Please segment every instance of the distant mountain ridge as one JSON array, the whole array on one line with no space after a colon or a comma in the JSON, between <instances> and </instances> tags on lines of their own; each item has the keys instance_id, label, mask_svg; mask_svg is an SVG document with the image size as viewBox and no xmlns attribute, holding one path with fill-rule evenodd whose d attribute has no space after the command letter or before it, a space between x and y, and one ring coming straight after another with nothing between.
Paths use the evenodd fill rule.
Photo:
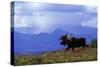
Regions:
<instances>
[{"instance_id":1,"label":"distant mountain ridge","mask_svg":"<svg viewBox=\"0 0 100 67\"><path fill-rule=\"evenodd\" d=\"M47 33L33 34L25 34L17 32L12 30L12 33L14 33L14 48L16 53L30 52L28 51L33 52L37 52L50 51L63 49L64 47L60 45L60 43L59 39L62 35L67 34L71 34L75 37L85 37L88 43L89 42L94 38L96 38L97 35L95 34L97 33L95 29L95 32L93 28L93 31L88 31L87 35L86 33L84 34L85 33L81 34L78 34L74 33L76 34L68 32L61 29L56 29L55 31L51 33Z\"/></svg>"}]
</instances>

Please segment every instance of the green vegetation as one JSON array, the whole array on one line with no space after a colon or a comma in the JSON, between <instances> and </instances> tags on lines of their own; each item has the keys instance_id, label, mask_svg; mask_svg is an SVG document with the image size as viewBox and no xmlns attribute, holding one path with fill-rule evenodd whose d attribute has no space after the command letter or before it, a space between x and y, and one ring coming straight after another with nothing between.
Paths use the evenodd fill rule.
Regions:
<instances>
[{"instance_id":1,"label":"green vegetation","mask_svg":"<svg viewBox=\"0 0 100 67\"><path fill-rule=\"evenodd\" d=\"M96 48L76 48L74 53L73 51L72 53L72 50L70 50L67 52L62 51L64 50L51 52L44 53L40 55L36 56L31 56L33 55L29 56L27 55L25 56L26 55L15 56L14 66L15 65L23 65L38 64L43 64L54 63L58 63L73 62L88 61L93 61L97 60L97 53Z\"/></svg>"},{"instance_id":2,"label":"green vegetation","mask_svg":"<svg viewBox=\"0 0 100 67\"><path fill-rule=\"evenodd\" d=\"M91 42L91 47L93 47L97 48L97 39L93 39Z\"/></svg>"}]
</instances>

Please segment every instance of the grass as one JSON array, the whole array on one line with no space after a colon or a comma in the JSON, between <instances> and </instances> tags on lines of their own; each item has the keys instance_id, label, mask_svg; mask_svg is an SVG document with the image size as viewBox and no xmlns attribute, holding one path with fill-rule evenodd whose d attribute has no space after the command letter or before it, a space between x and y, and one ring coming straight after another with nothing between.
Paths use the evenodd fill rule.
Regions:
<instances>
[{"instance_id":1,"label":"grass","mask_svg":"<svg viewBox=\"0 0 100 67\"><path fill-rule=\"evenodd\" d=\"M64 50L51 52L44 53L40 55L36 56L31 56L33 55L30 56L28 56L26 55L27 56L23 55L25 56L21 55L15 56L14 65L24 65L39 64L44 64L59 63L73 62L88 61L93 61L97 60L97 48L83 48L85 49L81 48L76 48L74 53L73 51L72 53L72 50L70 50L67 52L62 51Z\"/></svg>"}]
</instances>

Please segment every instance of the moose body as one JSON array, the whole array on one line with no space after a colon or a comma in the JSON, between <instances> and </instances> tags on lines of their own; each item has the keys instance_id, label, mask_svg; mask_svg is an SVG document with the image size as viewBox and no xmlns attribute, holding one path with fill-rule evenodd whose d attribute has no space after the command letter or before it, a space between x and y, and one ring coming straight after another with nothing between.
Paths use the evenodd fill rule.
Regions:
<instances>
[{"instance_id":1,"label":"moose body","mask_svg":"<svg viewBox=\"0 0 100 67\"><path fill-rule=\"evenodd\" d=\"M77 47L83 47L84 48L89 46L87 45L86 44L86 39L82 37L80 38L71 37L70 39L66 37L69 35L65 35L60 38L61 42L60 41L61 45L66 46L67 44L67 47L65 51L68 51L69 48L72 48L73 53L74 52L74 48Z\"/></svg>"}]
</instances>

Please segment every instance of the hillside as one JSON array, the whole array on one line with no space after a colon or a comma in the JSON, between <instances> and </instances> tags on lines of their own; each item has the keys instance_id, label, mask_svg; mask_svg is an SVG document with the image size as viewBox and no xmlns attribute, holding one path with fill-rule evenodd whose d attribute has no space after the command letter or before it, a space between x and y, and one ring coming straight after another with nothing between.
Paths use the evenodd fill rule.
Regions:
<instances>
[{"instance_id":1,"label":"hillside","mask_svg":"<svg viewBox=\"0 0 100 67\"><path fill-rule=\"evenodd\" d=\"M58 63L73 62L88 61L93 61L97 60L97 49L95 48L83 48L85 49L80 48L76 48L74 53L73 51L72 53L72 50L67 51L69 52L64 52L63 50L59 51L49 52L44 53L40 55L35 56L33 55L21 55L15 56L15 62L14 60L15 65L23 65L38 64L47 64L51 63L49 64L54 63Z\"/></svg>"}]
</instances>

